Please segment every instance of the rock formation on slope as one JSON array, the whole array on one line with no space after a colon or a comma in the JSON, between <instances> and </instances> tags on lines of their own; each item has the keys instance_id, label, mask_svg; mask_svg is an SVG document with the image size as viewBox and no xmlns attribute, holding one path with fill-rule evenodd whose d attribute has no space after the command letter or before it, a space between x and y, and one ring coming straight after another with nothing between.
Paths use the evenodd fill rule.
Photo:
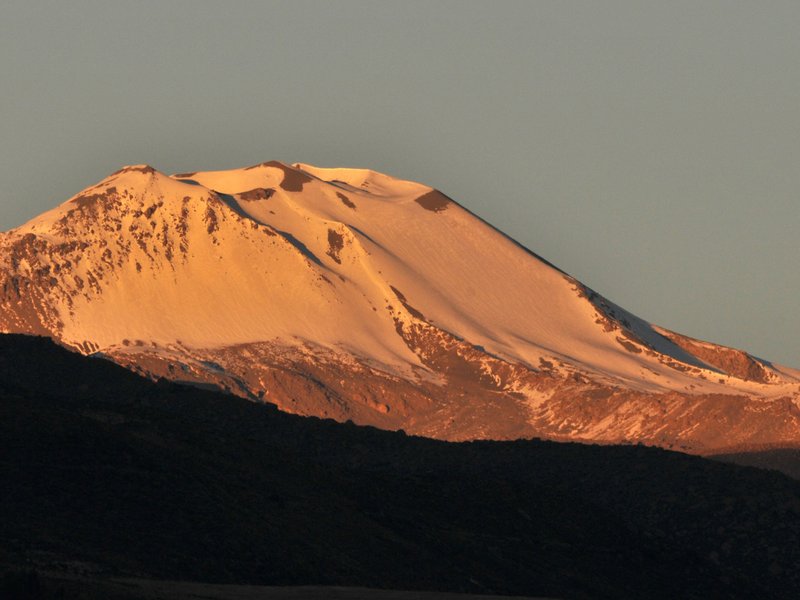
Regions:
<instances>
[{"instance_id":1,"label":"rock formation on slope","mask_svg":"<svg viewBox=\"0 0 800 600\"><path fill-rule=\"evenodd\" d=\"M800 372L757 359L742 351L696 340L652 325L623 310L499 232L436 189L366 170L325 168L269 162L238 170L165 175L149 166L128 166L22 226L0 235L0 331L47 335L86 354L99 354L146 375L213 386L299 414L323 416L444 439L539 437L604 442L640 442L702 453L737 447L800 443Z\"/></svg>"}]
</instances>

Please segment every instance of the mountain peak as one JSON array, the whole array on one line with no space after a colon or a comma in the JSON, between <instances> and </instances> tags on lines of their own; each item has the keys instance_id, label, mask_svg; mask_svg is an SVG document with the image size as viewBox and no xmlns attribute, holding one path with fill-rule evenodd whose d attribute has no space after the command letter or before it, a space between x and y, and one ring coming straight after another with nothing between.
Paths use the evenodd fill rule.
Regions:
<instances>
[{"instance_id":1,"label":"mountain peak","mask_svg":"<svg viewBox=\"0 0 800 600\"><path fill-rule=\"evenodd\" d=\"M197 196L210 191L170 177L149 165L129 165L121 168L52 209L36 217L14 230L17 233L30 233L69 238L92 228L92 224L103 220L124 218L124 214L143 211L149 215L151 206L160 203L173 204L188 196Z\"/></svg>"},{"instance_id":2,"label":"mountain peak","mask_svg":"<svg viewBox=\"0 0 800 600\"><path fill-rule=\"evenodd\" d=\"M165 175L149 165L126 166L61 205L0 238L0 331L48 334L86 353L98 352L150 375L214 384L248 397L272 401L285 410L345 419L450 439L542 435L599 441L642 440L704 448L722 444L722 437L695 423L706 414L724 415L731 428L726 444L800 437L800 414L792 408L800 390L800 374L731 349L681 336L639 319L547 263L431 187L365 169L329 168L270 161L244 168ZM673 419L665 430L661 416Z\"/></svg>"},{"instance_id":3,"label":"mountain peak","mask_svg":"<svg viewBox=\"0 0 800 600\"><path fill-rule=\"evenodd\" d=\"M146 164L138 164L134 165L125 165L116 171L111 175L118 175L116 174L126 173L137 172L145 174L153 174L158 173L156 169L150 165Z\"/></svg>"}]
</instances>

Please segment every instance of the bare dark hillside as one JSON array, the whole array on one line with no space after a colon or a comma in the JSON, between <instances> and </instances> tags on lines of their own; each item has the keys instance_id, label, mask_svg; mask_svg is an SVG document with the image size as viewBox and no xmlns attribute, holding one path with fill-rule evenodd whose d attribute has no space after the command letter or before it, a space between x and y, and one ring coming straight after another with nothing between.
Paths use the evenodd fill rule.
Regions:
<instances>
[{"instance_id":1,"label":"bare dark hillside","mask_svg":"<svg viewBox=\"0 0 800 600\"><path fill-rule=\"evenodd\" d=\"M784 475L646 447L595 446L535 441L449 443L282 413L270 406L167 382L151 383L112 363L73 354L42 338L0 335L0 559L6 570L28 569L187 580L274 585L339 585L574 598L797 598L800 590L800 484Z\"/></svg>"}]
</instances>

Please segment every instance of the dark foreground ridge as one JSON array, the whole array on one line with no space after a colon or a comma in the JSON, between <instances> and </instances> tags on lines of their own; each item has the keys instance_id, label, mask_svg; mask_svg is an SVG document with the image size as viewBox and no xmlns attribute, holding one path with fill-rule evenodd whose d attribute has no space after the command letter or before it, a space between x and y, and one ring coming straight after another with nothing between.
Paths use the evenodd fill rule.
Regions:
<instances>
[{"instance_id":1,"label":"dark foreground ridge","mask_svg":"<svg viewBox=\"0 0 800 600\"><path fill-rule=\"evenodd\" d=\"M448 443L281 413L270 406L165 382L152 383L106 361L74 355L45 339L0 335L0 562L5 570L94 574L97 579L119 576L263 585L328 585L509 594L563 598L800 598L800 483L778 473L645 447L606 447L536 441Z\"/></svg>"}]
</instances>

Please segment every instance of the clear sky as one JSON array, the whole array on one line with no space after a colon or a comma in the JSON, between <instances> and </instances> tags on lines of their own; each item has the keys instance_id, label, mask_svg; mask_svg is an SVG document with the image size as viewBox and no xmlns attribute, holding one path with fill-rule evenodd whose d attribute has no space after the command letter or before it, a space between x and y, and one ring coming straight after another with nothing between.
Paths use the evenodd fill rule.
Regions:
<instances>
[{"instance_id":1,"label":"clear sky","mask_svg":"<svg viewBox=\"0 0 800 600\"><path fill-rule=\"evenodd\" d=\"M53 206L125 164L148 163L166 172L232 168L272 159L329 166L362 166L434 185L550 261L643 318L693 336L748 349L761 357L800 367L798 236L800 215L800 2L670 1L362 1L65 1L3 0L0 15L0 229L8 229Z\"/></svg>"}]
</instances>

